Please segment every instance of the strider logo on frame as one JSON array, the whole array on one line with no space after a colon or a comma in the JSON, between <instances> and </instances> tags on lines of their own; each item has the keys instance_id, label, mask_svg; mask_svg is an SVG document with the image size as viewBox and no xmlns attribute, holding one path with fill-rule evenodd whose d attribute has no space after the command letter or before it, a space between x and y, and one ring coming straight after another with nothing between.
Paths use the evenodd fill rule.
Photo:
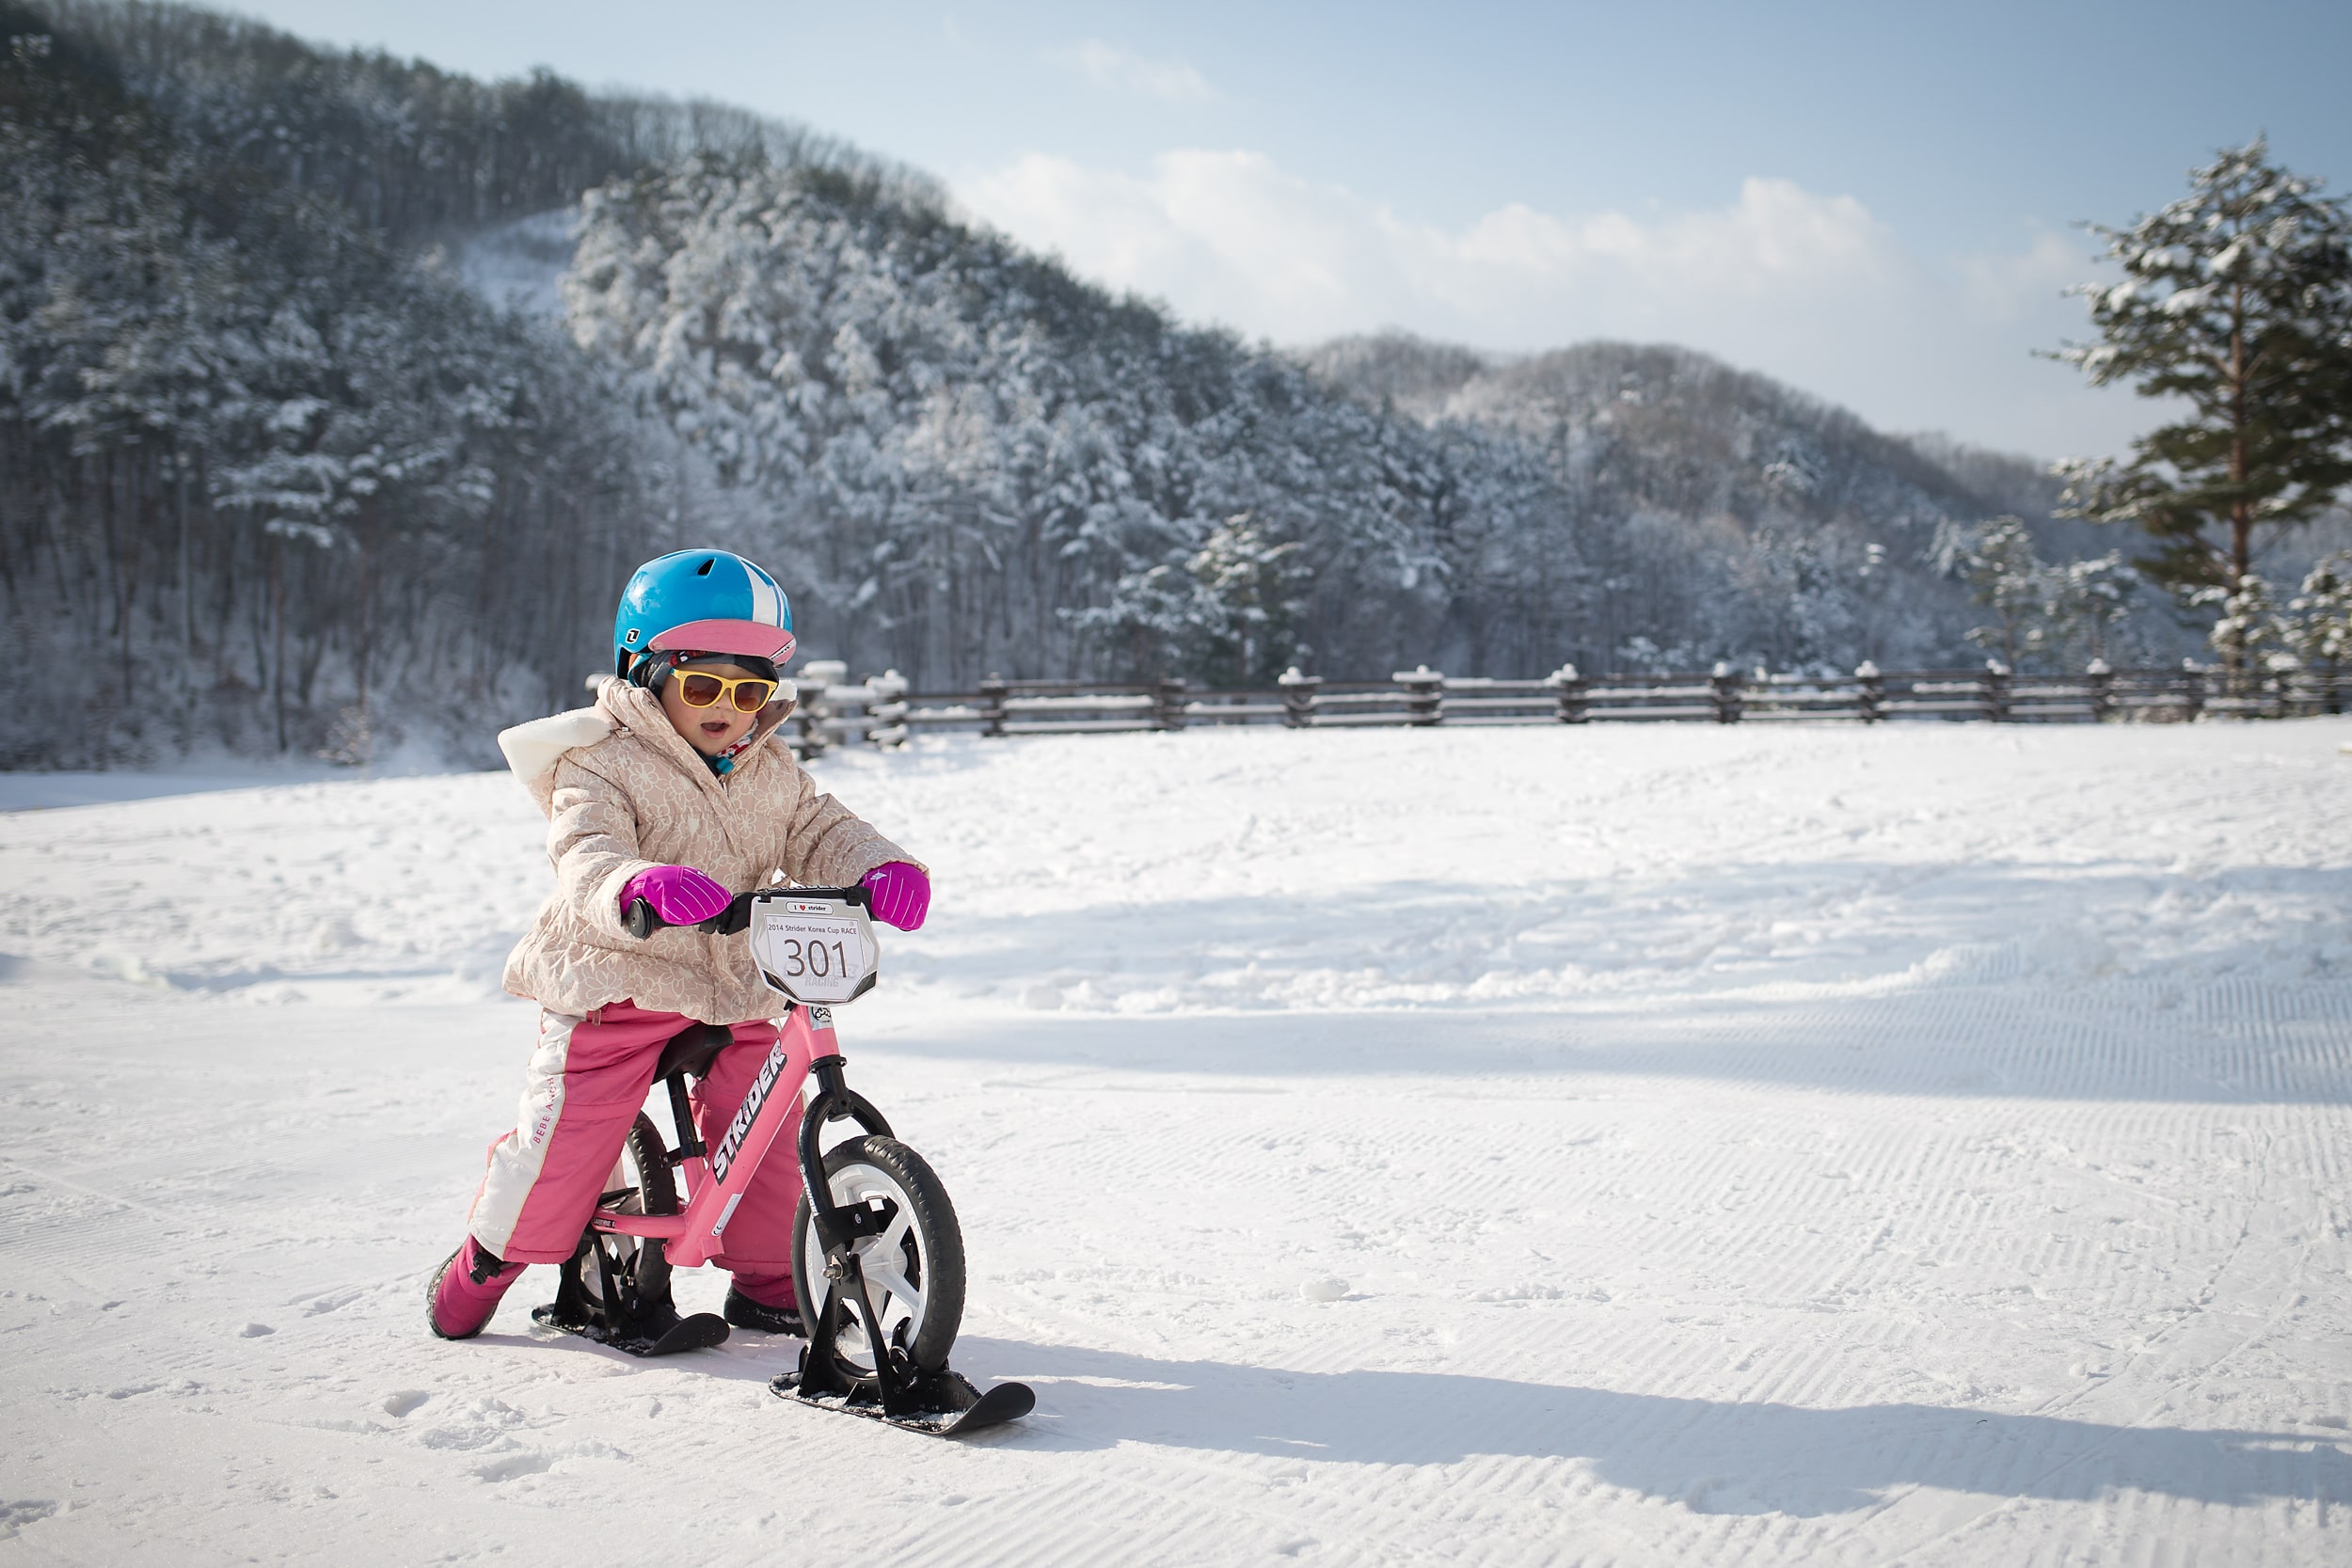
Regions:
<instances>
[{"instance_id":1,"label":"strider logo on frame","mask_svg":"<svg viewBox=\"0 0 2352 1568\"><path fill-rule=\"evenodd\" d=\"M829 1006L820 1005L808 1005L806 1008L808 1025L813 1030L822 1030L834 1028L833 1015Z\"/></svg>"},{"instance_id":2,"label":"strider logo on frame","mask_svg":"<svg viewBox=\"0 0 2352 1568\"><path fill-rule=\"evenodd\" d=\"M744 1138L787 1064L787 1058L780 1040L775 1044L746 1094L712 1159L712 1177L714 1181L723 1181L735 1160Z\"/></svg>"}]
</instances>

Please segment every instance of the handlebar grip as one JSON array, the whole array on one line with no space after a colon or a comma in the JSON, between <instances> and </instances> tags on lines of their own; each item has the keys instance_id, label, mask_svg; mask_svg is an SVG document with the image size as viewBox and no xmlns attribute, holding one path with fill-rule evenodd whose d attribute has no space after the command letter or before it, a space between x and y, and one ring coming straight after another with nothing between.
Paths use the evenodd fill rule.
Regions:
<instances>
[{"instance_id":1,"label":"handlebar grip","mask_svg":"<svg viewBox=\"0 0 2352 1568\"><path fill-rule=\"evenodd\" d=\"M710 934L732 935L739 933L748 927L751 904L758 894L775 890L763 888L736 895L721 913L694 925L692 928ZM624 927L637 940L646 940L656 931L671 927L671 923L664 921L643 896L631 900L623 915ZM857 895L851 902L864 903L866 889L841 890Z\"/></svg>"},{"instance_id":2,"label":"handlebar grip","mask_svg":"<svg viewBox=\"0 0 2352 1568\"><path fill-rule=\"evenodd\" d=\"M751 890L734 896L723 911L695 925L692 928L712 934L738 935L748 927L751 905L758 895L788 891L773 886ZM654 932L671 927L642 896L631 900L623 913L624 927L638 941L647 940ZM871 890L861 884L838 888L809 888L799 890L814 895L838 897L858 908L871 909Z\"/></svg>"}]
</instances>

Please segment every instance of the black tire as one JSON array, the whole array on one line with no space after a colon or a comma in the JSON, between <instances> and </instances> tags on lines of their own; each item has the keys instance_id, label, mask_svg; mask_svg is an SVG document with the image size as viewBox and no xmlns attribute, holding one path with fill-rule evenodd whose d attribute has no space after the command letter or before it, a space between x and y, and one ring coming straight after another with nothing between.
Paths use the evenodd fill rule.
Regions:
<instances>
[{"instance_id":1,"label":"black tire","mask_svg":"<svg viewBox=\"0 0 2352 1568\"><path fill-rule=\"evenodd\" d=\"M917 1370L933 1372L945 1367L960 1325L965 1292L965 1261L958 1219L944 1187L923 1157L892 1138L869 1135L845 1141L823 1157L828 1180L835 1204L881 1203L888 1215L883 1233L857 1243L859 1258L876 1295L886 1341ZM795 1215L793 1260L796 1290L814 1341L819 1310L832 1315L837 1369L850 1380L872 1374L872 1352L855 1320L832 1295L821 1250L814 1238L811 1204L803 1193Z\"/></svg>"},{"instance_id":2,"label":"black tire","mask_svg":"<svg viewBox=\"0 0 2352 1568\"><path fill-rule=\"evenodd\" d=\"M578 1286L590 1301L600 1299L601 1278L594 1255L600 1250L611 1264L614 1278L641 1303L667 1303L670 1298L670 1268L662 1241L590 1230L583 1235L580 1251L569 1267L577 1271ZM609 1190L627 1194L611 1206L624 1213L664 1215L678 1212L678 1197L665 1141L651 1118L641 1111L628 1134Z\"/></svg>"}]
</instances>

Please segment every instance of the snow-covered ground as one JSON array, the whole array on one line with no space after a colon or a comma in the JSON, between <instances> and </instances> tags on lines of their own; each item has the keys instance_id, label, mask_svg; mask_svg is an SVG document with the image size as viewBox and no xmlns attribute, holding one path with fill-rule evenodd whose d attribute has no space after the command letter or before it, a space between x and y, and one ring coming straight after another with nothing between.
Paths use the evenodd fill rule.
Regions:
<instances>
[{"instance_id":1,"label":"snow-covered ground","mask_svg":"<svg viewBox=\"0 0 2352 1568\"><path fill-rule=\"evenodd\" d=\"M485 1144L511 1115L532 1014L496 992L498 963L547 885L534 813L501 775L309 783L0 815L0 951L10 1017L1 1047L0 1562L650 1562L2344 1563L2352 1541L2352 723L2247 726L1235 733L931 745L819 763L827 784L935 865L934 924L886 941L883 990L842 1015L853 1079L937 1164L960 1205L974 1274L959 1368L1036 1386L1041 1409L1014 1430L951 1446L784 1405L764 1389L791 1347L745 1334L719 1351L644 1364L532 1326L552 1271L533 1271L481 1342L443 1345L422 1330L422 1278L456 1240ZM700 1271L680 1293L713 1306L724 1283Z\"/></svg>"}]
</instances>

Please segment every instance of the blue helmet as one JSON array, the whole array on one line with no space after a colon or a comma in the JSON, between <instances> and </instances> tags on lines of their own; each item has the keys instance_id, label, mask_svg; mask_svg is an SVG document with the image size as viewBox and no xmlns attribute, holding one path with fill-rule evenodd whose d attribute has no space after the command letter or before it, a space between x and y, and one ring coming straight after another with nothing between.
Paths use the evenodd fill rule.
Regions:
<instances>
[{"instance_id":1,"label":"blue helmet","mask_svg":"<svg viewBox=\"0 0 2352 1568\"><path fill-rule=\"evenodd\" d=\"M781 666L790 659L795 646L788 599L771 576L746 559L720 548L668 553L638 567L622 594L614 624L615 673L627 677L633 658L655 652L683 650L752 656Z\"/></svg>"}]
</instances>

